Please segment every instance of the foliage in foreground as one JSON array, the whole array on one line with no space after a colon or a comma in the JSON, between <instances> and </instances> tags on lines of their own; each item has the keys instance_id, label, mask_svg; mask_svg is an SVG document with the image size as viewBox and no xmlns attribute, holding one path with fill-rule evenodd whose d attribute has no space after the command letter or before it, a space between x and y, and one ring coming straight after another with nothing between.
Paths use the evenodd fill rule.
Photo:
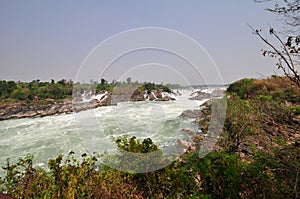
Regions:
<instances>
[{"instance_id":1,"label":"foliage in foreground","mask_svg":"<svg viewBox=\"0 0 300 199\"><path fill-rule=\"evenodd\" d=\"M189 154L185 154L168 166L154 172L140 173L128 173L109 168L104 165L99 164L98 159L104 156L88 156L84 153L81 158L76 158L72 152L66 156L60 155L55 159L49 160L48 169L33 168L33 156L28 156L19 160L16 164L12 164L8 161L4 168L6 175L1 181L1 190L17 198L130 198L296 198L300 196L300 168L299 143L294 140L287 142L294 135L299 134L299 129L292 119L299 115L300 93L295 87L289 87L290 83L286 78L278 77L273 77L266 80L257 80L249 79L240 81L231 85L228 90L228 107L223 136L220 142L221 150L212 152L203 158L199 158L197 151ZM121 137L115 141L120 150L138 153L146 153L160 150L150 138L141 141L135 138ZM126 164L139 164L142 162L129 162L120 155L110 157ZM240 156L241 152L247 155L246 161Z\"/></svg>"},{"instance_id":2,"label":"foliage in foreground","mask_svg":"<svg viewBox=\"0 0 300 199\"><path fill-rule=\"evenodd\" d=\"M20 159L16 164L12 164L8 161L6 166L2 168L6 170L6 176L1 180L2 190L17 198L66 198L70 199L75 198L276 198L284 196L292 199L299 185L295 185L295 181L297 174L296 169L299 168L299 160L293 159L285 159L285 161L276 161L282 155L287 155L281 151L271 156L265 153L258 153L255 157L252 163L243 163L236 154L221 151L210 153L205 158L199 159L197 152L190 154L186 154L172 164L160 170L140 174L123 172L109 168L103 165L97 166L97 157L84 154L79 158L75 158L72 151L65 157L61 155L54 159L49 160L48 166L48 170L40 168L34 168L32 163L33 157L29 156ZM130 150L138 151L145 148L140 141L130 138L126 141L122 137L122 146L131 147ZM139 149L132 147L136 145ZM154 143L150 146L155 147ZM150 139L147 139L148 145Z\"/></svg>"}]
</instances>

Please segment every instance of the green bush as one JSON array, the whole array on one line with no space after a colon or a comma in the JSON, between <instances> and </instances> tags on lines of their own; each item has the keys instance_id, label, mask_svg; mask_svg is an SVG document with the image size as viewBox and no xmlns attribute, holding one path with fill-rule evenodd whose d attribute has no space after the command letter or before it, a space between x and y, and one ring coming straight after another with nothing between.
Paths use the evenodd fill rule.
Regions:
<instances>
[{"instance_id":1,"label":"green bush","mask_svg":"<svg viewBox=\"0 0 300 199\"><path fill-rule=\"evenodd\" d=\"M87 198L141 198L141 194L136 191L135 187L122 178L119 171L110 170L99 172L96 171L97 166L96 165L97 158L94 156L88 157L84 153L80 159L75 159L73 151L65 158L61 154L55 159L50 159L48 165L49 171L42 169L35 169L32 165L32 156L28 156L23 159L21 159L15 164L10 164L8 160L7 167L4 167L7 173L4 179L1 179L2 190L1 191L17 198L31 199L32 198L60 198L64 199Z\"/></svg>"},{"instance_id":2,"label":"green bush","mask_svg":"<svg viewBox=\"0 0 300 199\"><path fill-rule=\"evenodd\" d=\"M227 111L224 126L224 132L223 137L225 137L224 143L224 147L232 151L236 151L239 149L239 145L244 142L246 137L254 134L258 131L259 127L257 123L258 112L257 108L255 104L254 105L250 102L242 99L238 96L232 95L230 99L228 99L227 106Z\"/></svg>"},{"instance_id":3,"label":"green bush","mask_svg":"<svg viewBox=\"0 0 300 199\"><path fill-rule=\"evenodd\" d=\"M26 93L22 92L21 89L16 89L18 90L14 90L11 95L12 98L14 99L21 100L25 100L27 97Z\"/></svg>"},{"instance_id":4,"label":"green bush","mask_svg":"<svg viewBox=\"0 0 300 199\"><path fill-rule=\"evenodd\" d=\"M8 159L7 164L3 169L6 171L6 176L0 180L1 192L5 192L17 198L64 198L68 199L83 198L122 198L226 198L294 198L298 194L300 189L298 179L300 167L299 158L297 155L300 150L296 147L292 148L288 147L280 150L274 150L273 153L257 152L252 162L248 163L242 162L236 154L223 151L216 152L212 152L203 158L199 158L197 151L190 154L185 154L176 161L164 168L153 172L141 173L129 173L115 170L103 165L99 165L97 159L102 156L96 155L89 156L85 153L81 157L75 158L74 153L70 152L67 156L59 155L54 159L50 159L48 165L48 169L36 168L33 167L33 156L27 156L21 159L15 164L11 164ZM135 138L125 138L123 137L116 141L121 149L140 153L145 151L149 152L157 149L157 146L149 138L142 141Z\"/></svg>"},{"instance_id":5,"label":"green bush","mask_svg":"<svg viewBox=\"0 0 300 199\"><path fill-rule=\"evenodd\" d=\"M242 184L244 183L243 174L245 171L245 166L236 155L232 154L228 154L223 152L214 152L209 154L203 159L201 159L198 165L199 166L198 171L201 178L203 182L202 181L203 192L208 195L210 195L214 198L239 198L239 194L242 190Z\"/></svg>"},{"instance_id":6,"label":"green bush","mask_svg":"<svg viewBox=\"0 0 300 199\"><path fill-rule=\"evenodd\" d=\"M147 153L157 151L158 149L157 145L154 144L150 138L147 138L142 141L142 142L134 136L130 138L129 138L126 136L122 137L120 137L115 140L115 142L120 149L130 152L139 153Z\"/></svg>"},{"instance_id":7,"label":"green bush","mask_svg":"<svg viewBox=\"0 0 300 199\"><path fill-rule=\"evenodd\" d=\"M284 101L288 101L294 103L298 101L299 101L299 97L296 93L289 89L286 90L276 91L272 93L273 98L277 101L284 102Z\"/></svg>"},{"instance_id":8,"label":"green bush","mask_svg":"<svg viewBox=\"0 0 300 199\"><path fill-rule=\"evenodd\" d=\"M273 149L273 153L268 153L261 151L257 151L251 163L247 165L247 169L245 173L244 194L244 198L297 198L297 194L299 196L300 191L299 174L300 168L299 149L296 147L292 147L288 146L281 149Z\"/></svg>"},{"instance_id":9,"label":"green bush","mask_svg":"<svg viewBox=\"0 0 300 199\"><path fill-rule=\"evenodd\" d=\"M268 95L260 95L257 97L261 100L266 101L272 101L273 99L273 97Z\"/></svg>"},{"instance_id":10,"label":"green bush","mask_svg":"<svg viewBox=\"0 0 300 199\"><path fill-rule=\"evenodd\" d=\"M235 93L237 95L242 99L247 99L250 95L252 92L253 87L254 89L254 83L253 85L254 79L249 79L245 78L245 79L240 80L231 84L230 85L227 89L228 92L231 93Z\"/></svg>"},{"instance_id":11,"label":"green bush","mask_svg":"<svg viewBox=\"0 0 300 199\"><path fill-rule=\"evenodd\" d=\"M109 92L114 91L112 90L116 87L115 86L114 84L97 84L96 91L96 92L103 91L108 91Z\"/></svg>"},{"instance_id":12,"label":"green bush","mask_svg":"<svg viewBox=\"0 0 300 199\"><path fill-rule=\"evenodd\" d=\"M300 106L293 106L295 107L291 107L291 112L296 115L300 115Z\"/></svg>"}]
</instances>

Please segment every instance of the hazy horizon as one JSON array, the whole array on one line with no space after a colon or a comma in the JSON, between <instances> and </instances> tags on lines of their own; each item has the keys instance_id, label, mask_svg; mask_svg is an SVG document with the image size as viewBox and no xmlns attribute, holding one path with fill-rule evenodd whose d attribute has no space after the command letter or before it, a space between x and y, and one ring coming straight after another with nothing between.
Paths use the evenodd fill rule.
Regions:
<instances>
[{"instance_id":1,"label":"hazy horizon","mask_svg":"<svg viewBox=\"0 0 300 199\"><path fill-rule=\"evenodd\" d=\"M15 1L5 0L0 2L0 40L1 44L0 51L0 80L31 81L37 79L44 81L67 79L76 80L80 69L90 52L103 41L112 36L131 29L147 27L157 27L175 30L187 35L199 43L211 58L218 68L222 81L215 81L214 77L216 73L210 70L209 62L203 61L203 67L199 71L204 74L200 79L193 70L175 57L169 63L160 63L161 59L167 59L170 54L153 51L142 51L128 55L104 74L97 67L89 69L91 73L81 74L79 81L97 80L104 78L110 82L114 79L121 81L131 76L133 80L156 82L187 84L212 84L221 82L227 84L245 77L256 77L269 76L275 73L274 60L262 56L260 50L265 47L258 38L253 35L247 24L266 31L270 25L276 28L281 28L281 22L277 20L276 16L263 10L273 5L269 3L263 4L256 3L251 0L245 1L231 0L226 2L221 0L207 1L191 1L187 2L177 1L153 1L149 2L133 1L129 2L117 1L88 1L84 2L74 1ZM175 44L180 48L182 44L180 42ZM133 72L131 67L136 67ZM114 47L110 51L115 52Z\"/></svg>"}]
</instances>

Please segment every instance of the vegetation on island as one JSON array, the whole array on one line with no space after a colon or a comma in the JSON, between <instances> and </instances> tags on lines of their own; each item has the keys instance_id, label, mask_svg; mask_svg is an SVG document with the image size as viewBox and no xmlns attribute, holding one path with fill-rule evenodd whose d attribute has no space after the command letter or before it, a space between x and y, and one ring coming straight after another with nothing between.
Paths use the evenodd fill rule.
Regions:
<instances>
[{"instance_id":1,"label":"vegetation on island","mask_svg":"<svg viewBox=\"0 0 300 199\"><path fill-rule=\"evenodd\" d=\"M267 79L243 79L231 84L227 90L227 112L222 134L213 151L204 157L199 159L198 150L188 151L171 164L157 171L143 173L125 172L113 169L101 164L97 160L104 157L118 160L124 163L136 164L133 162L126 162L122 155L98 154L89 155L83 154L77 159L72 151L67 156L61 155L48 161L48 168L34 168L33 163L33 156L29 155L19 159L18 163L11 163L9 159L2 169L6 170L6 175L0 179L0 191L17 198L64 198L68 199L81 198L196 198L300 198L300 192L300 77L297 68L299 64L299 45L300 41L299 32L299 14L300 8L298 0L284 0L273 8L267 10L281 16L289 28L283 36L272 28L269 29L269 33L276 41L267 40L260 31L252 28L254 34L260 38L271 49L262 51L263 54L277 59L277 66L285 76L273 76ZM61 99L71 94L65 85L53 82L49 83L41 83L37 81L33 83L19 83L0 81L0 99L29 100L34 100L35 96L45 99L49 97L55 99ZM117 146L122 150L138 153L145 153L159 150L158 146L149 138L142 140L134 138L122 137L115 140ZM95 84L98 91L104 90L111 91L118 82L111 84L102 79L100 84ZM210 107L202 111L207 117L199 122L205 132L209 123ZM153 84L144 84L137 92L153 89ZM273 0L253 0L260 2ZM132 83L130 77L126 84Z\"/></svg>"},{"instance_id":2,"label":"vegetation on island","mask_svg":"<svg viewBox=\"0 0 300 199\"><path fill-rule=\"evenodd\" d=\"M33 167L33 156L28 156L13 164L9 161L2 167L6 172L5 177L1 179L1 190L17 198L167 198L298 198L300 194L300 110L300 92L296 85L286 77L273 76L267 79L260 80L254 79L244 79L230 85L227 90L228 108L223 132L214 150L203 158L199 158L197 150L185 153L170 165L154 172L140 173L129 173L112 169L96 161L104 157L109 158L110 154L98 154L90 155L84 154L77 159L72 151L67 156L61 155L48 161L48 169ZM137 153L144 153L160 150L151 139L140 140L133 137L122 137L115 140L116 144L120 149ZM110 157L126 162L121 156ZM210 121L201 121L201 126L205 123Z\"/></svg>"},{"instance_id":3,"label":"vegetation on island","mask_svg":"<svg viewBox=\"0 0 300 199\"><path fill-rule=\"evenodd\" d=\"M120 87L126 85L126 86L130 85L134 87L139 87L139 90L143 92L144 91L151 92L155 90L160 90L164 92L172 92L170 88L166 85L147 82L142 83L138 82L132 82L130 77L130 81L120 82L114 81L110 83L105 79L101 79L100 82L94 81L92 79L90 83L75 83L71 80L62 79L56 82L56 81L52 79L51 82L43 82L39 80L34 80L30 82L18 82L12 81L0 80L0 97L1 103L12 103L22 101L29 103L42 103L50 99L57 101L65 99L71 99L72 95L73 88L80 88L83 93L84 89L89 90L93 88L94 93L98 93L104 91L112 92L115 87Z\"/></svg>"},{"instance_id":4,"label":"vegetation on island","mask_svg":"<svg viewBox=\"0 0 300 199\"><path fill-rule=\"evenodd\" d=\"M105 106L114 105L119 102L130 101L137 101L152 100L165 101L174 100L171 94L172 92L168 85L158 84L147 82L132 82L130 77L126 82L120 82L114 81L110 83L106 80L101 78L100 82L91 80L89 83L75 83L71 80L67 80L63 79L59 81L43 82L36 80L29 82L19 82L0 80L0 120L15 119L29 117L42 117L52 115L63 114ZM102 98L98 98L97 94L101 94ZM164 92L170 93L168 94L162 92Z\"/></svg>"},{"instance_id":5,"label":"vegetation on island","mask_svg":"<svg viewBox=\"0 0 300 199\"><path fill-rule=\"evenodd\" d=\"M30 102L36 99L44 100L48 98L55 99L63 99L71 96L73 87L73 82L70 80L68 81L64 79L56 82L52 79L51 82L42 82L39 80L34 80L30 82L19 82L0 80L0 99L3 101L7 100L16 101L26 101Z\"/></svg>"}]
</instances>

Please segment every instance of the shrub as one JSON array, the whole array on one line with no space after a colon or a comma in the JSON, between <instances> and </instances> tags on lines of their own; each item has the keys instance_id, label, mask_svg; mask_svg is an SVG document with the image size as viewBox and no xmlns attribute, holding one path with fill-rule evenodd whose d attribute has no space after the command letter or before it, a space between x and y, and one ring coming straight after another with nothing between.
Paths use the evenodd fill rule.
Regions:
<instances>
[{"instance_id":1,"label":"shrub","mask_svg":"<svg viewBox=\"0 0 300 199\"><path fill-rule=\"evenodd\" d=\"M83 198L122 198L134 198L138 199L143 198L284 198L295 198L299 195L300 185L298 180L300 167L299 158L299 149L296 147L286 147L279 150L273 150L273 153L257 152L251 163L245 163L241 161L235 153L229 153L224 151L212 152L203 158L199 158L197 151L190 154L185 154L176 161L164 168L153 172L141 173L128 173L112 169L102 165L98 165L98 155L89 156L85 154L78 158L74 158L74 153L70 152L67 156L59 155L54 159L49 160L48 166L49 170L43 169L38 169L33 167L33 156L27 156L24 158L20 158L16 164L11 164L9 159L5 168L6 175L0 182L2 188L0 191L5 192L17 198L60 198L64 199ZM145 151L150 152L157 149L157 147L150 138L141 141L135 138L122 137L117 139L119 147L125 150L140 153Z\"/></svg>"},{"instance_id":2,"label":"shrub","mask_svg":"<svg viewBox=\"0 0 300 199\"><path fill-rule=\"evenodd\" d=\"M273 97L268 95L259 95L258 98L263 101L272 101L273 99Z\"/></svg>"},{"instance_id":3,"label":"shrub","mask_svg":"<svg viewBox=\"0 0 300 199\"><path fill-rule=\"evenodd\" d=\"M230 96L232 97L228 100L226 117L224 125L224 129L225 131L223 136L225 136L225 147L232 151L236 151L239 149L239 145L243 142L246 136L256 133L259 127L257 124L257 115L258 115L256 106L254 106L248 101L243 100L238 96Z\"/></svg>"},{"instance_id":4,"label":"shrub","mask_svg":"<svg viewBox=\"0 0 300 199\"><path fill-rule=\"evenodd\" d=\"M231 84L230 85L227 90L228 92L233 93L234 93L242 99L247 99L250 95L252 92L253 87L254 89L254 83L253 85L254 79L249 79L245 78L247 79L243 79Z\"/></svg>"},{"instance_id":5,"label":"shrub","mask_svg":"<svg viewBox=\"0 0 300 199\"><path fill-rule=\"evenodd\" d=\"M130 152L139 153L147 153L157 151L155 150L158 150L157 144L156 146L150 138L147 138L142 141L142 142L134 136L130 138L129 138L126 136L122 137L120 137L115 140L116 143L119 148L126 151Z\"/></svg>"},{"instance_id":6,"label":"shrub","mask_svg":"<svg viewBox=\"0 0 300 199\"><path fill-rule=\"evenodd\" d=\"M300 161L299 154L299 149L296 147L285 147L281 149L273 149L273 153L268 153L260 151L257 151L253 161L247 166L247 170L245 172L245 182L243 190L243 198L297 198L297 194L299 196L300 183L299 182Z\"/></svg>"}]
</instances>

